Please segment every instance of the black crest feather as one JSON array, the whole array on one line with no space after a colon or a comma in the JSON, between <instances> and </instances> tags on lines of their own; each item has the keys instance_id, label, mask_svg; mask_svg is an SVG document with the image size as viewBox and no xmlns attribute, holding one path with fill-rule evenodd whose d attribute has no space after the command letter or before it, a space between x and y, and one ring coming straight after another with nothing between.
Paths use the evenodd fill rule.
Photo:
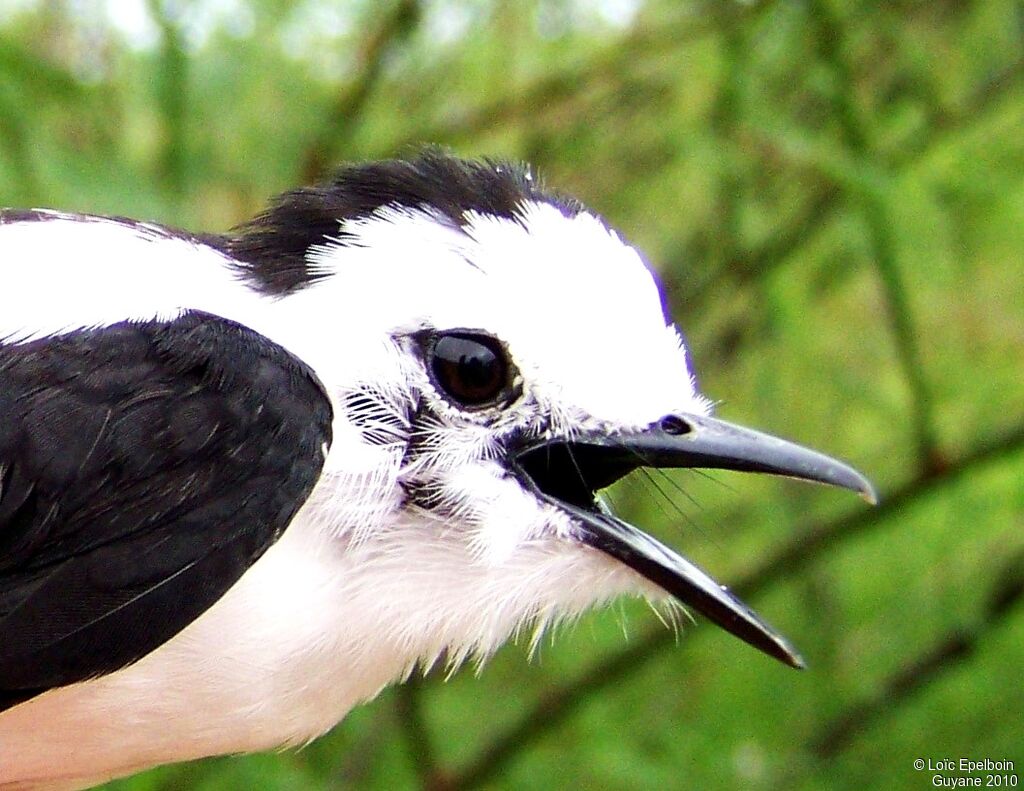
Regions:
<instances>
[{"instance_id":1,"label":"black crest feather","mask_svg":"<svg viewBox=\"0 0 1024 791\"><path fill-rule=\"evenodd\" d=\"M525 201L550 203L569 216L577 215L583 207L574 200L555 196L543 190L525 166L491 160L463 160L433 147L408 160L389 160L351 165L341 168L330 181L320 185L292 190L278 197L268 209L216 245L233 257L255 286L266 293L286 295L326 275L311 270L305 255L311 246L342 237L341 222L368 216L383 207L428 208L460 228L466 223L466 214L473 211L518 220Z\"/></svg>"}]
</instances>

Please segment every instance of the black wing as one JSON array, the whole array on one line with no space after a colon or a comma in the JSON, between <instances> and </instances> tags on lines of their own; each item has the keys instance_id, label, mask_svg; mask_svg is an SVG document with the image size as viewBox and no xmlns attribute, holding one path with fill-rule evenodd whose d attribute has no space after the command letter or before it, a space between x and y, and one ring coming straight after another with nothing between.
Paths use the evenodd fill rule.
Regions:
<instances>
[{"instance_id":1,"label":"black wing","mask_svg":"<svg viewBox=\"0 0 1024 791\"><path fill-rule=\"evenodd\" d=\"M124 323L0 348L0 710L52 688L108 673L134 662L175 635L218 600L281 534L316 483L331 436L331 406L313 372L282 348L249 329L206 314L191 313L171 322Z\"/></svg>"}]
</instances>

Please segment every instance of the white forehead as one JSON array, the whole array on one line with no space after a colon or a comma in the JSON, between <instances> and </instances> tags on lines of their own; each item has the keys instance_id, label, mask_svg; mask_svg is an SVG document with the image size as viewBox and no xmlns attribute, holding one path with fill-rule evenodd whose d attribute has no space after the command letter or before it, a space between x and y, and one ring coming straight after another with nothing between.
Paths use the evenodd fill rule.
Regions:
<instances>
[{"instance_id":1,"label":"white forehead","mask_svg":"<svg viewBox=\"0 0 1024 791\"><path fill-rule=\"evenodd\" d=\"M530 389L557 408L577 408L601 420L642 425L672 411L707 412L707 402L695 395L679 333L665 321L656 284L639 253L595 217L585 212L569 217L552 204L533 202L524 204L519 220L471 212L462 228L427 211L388 207L365 219L343 223L338 242L312 249L310 262L333 275L322 282L331 290L356 296L352 307L362 327L386 332L409 331L424 327L484 330L506 342Z\"/></svg>"}]
</instances>

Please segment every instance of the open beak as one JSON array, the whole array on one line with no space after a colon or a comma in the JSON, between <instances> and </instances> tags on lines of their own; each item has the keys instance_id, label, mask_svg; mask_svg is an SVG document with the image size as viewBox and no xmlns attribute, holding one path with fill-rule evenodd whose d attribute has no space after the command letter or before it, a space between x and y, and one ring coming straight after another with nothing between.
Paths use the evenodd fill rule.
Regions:
<instances>
[{"instance_id":1,"label":"open beak","mask_svg":"<svg viewBox=\"0 0 1024 791\"><path fill-rule=\"evenodd\" d=\"M542 500L570 515L581 526L580 540L618 560L747 643L793 667L802 668L804 662L788 642L742 602L700 568L630 524L616 518L595 496L595 492L640 467L723 469L774 474L842 487L857 492L871 504L877 500L870 482L850 466L815 451L763 433L704 416L681 414L670 415L640 431L576 435L570 440L563 438L543 439L525 444L511 454L512 470Z\"/></svg>"}]
</instances>

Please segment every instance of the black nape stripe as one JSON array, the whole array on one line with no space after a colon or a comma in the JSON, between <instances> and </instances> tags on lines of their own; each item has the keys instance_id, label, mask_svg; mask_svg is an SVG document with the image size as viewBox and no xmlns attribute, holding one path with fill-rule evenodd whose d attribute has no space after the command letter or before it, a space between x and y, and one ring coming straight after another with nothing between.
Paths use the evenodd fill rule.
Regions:
<instances>
[{"instance_id":1,"label":"black nape stripe","mask_svg":"<svg viewBox=\"0 0 1024 791\"><path fill-rule=\"evenodd\" d=\"M37 222L62 218L58 213L35 209L0 209L0 225L27 222Z\"/></svg>"},{"instance_id":2,"label":"black nape stripe","mask_svg":"<svg viewBox=\"0 0 1024 791\"><path fill-rule=\"evenodd\" d=\"M328 239L343 239L340 222L365 217L386 206L430 209L459 228L465 225L467 212L479 212L519 221L524 200L549 203L571 218L584 209L577 201L546 192L525 166L490 160L462 160L436 148L428 148L412 159L374 162L345 166L327 183L284 193L263 213L213 244L237 261L238 265L254 287L267 294L284 295L303 288L326 275L311 268L305 256L311 246L324 243Z\"/></svg>"},{"instance_id":3,"label":"black nape stripe","mask_svg":"<svg viewBox=\"0 0 1024 791\"><path fill-rule=\"evenodd\" d=\"M66 222L93 223L106 223L120 226L131 231L144 239L155 241L176 239L210 247L223 251L223 241L221 237L209 234L197 234L186 230L116 215L85 214L56 211L44 209L0 209L0 225L22 223Z\"/></svg>"}]
</instances>

